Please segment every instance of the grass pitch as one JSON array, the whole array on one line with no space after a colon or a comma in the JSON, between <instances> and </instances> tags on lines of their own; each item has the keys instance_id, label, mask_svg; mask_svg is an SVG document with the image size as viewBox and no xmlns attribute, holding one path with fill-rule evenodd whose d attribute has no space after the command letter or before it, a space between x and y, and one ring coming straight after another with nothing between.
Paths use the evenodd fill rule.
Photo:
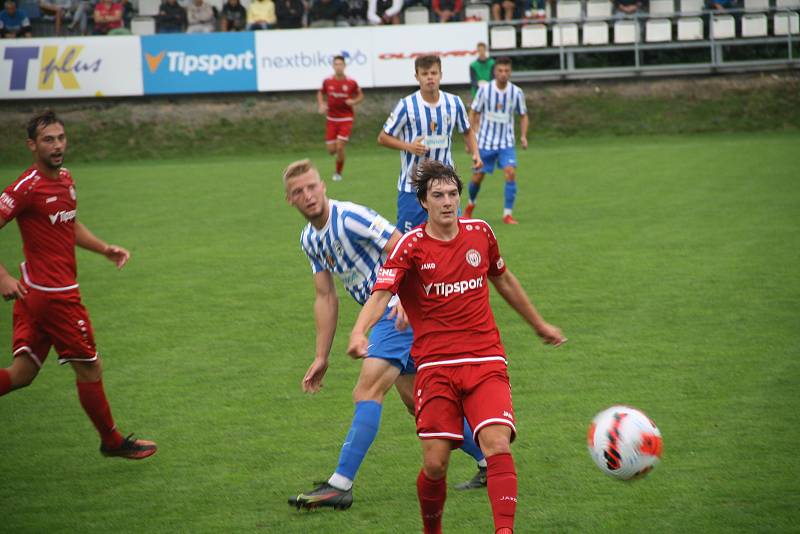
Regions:
<instances>
[{"instance_id":1,"label":"grass pitch","mask_svg":"<svg viewBox=\"0 0 800 534\"><path fill-rule=\"evenodd\" d=\"M501 225L502 191L499 174L486 179L475 214L494 226L505 258L547 319L560 326L571 340L562 349L545 348L506 304L495 298L495 312L508 352L520 436L513 448L519 476L518 532L797 532L800 464L797 457L800 368L800 305L800 188L796 156L799 134L786 134L549 140L519 154L518 227ZM102 257L79 252L80 279L105 365L107 391L120 429L158 441L160 453L143 463L104 459L97 453L98 438L77 403L72 370L57 367L53 353L33 386L0 399L0 532L177 532L404 533L421 531L414 483L421 459L413 424L394 392L387 399L381 431L358 476L354 507L346 512L297 512L286 504L287 497L330 475L352 414L350 393L360 366L343 355L347 336L358 309L342 291L339 329L324 390L316 396L303 395L298 385L313 355L312 280L297 239L304 221L284 202L279 171L298 155L74 165L81 220L104 239L131 248L133 261L119 273ZM586 425L597 411L616 402L643 408L659 425L666 441L663 463L643 481L626 485L603 476L592 464L585 447ZM330 197L367 204L393 220L398 153L369 146L351 150L344 182L328 184ZM449 492L444 529L452 533L491 533L491 512L484 492ZM22 258L17 230L10 226L0 233L0 260L11 269ZM471 477L475 466L456 451L450 469L450 484ZM10 347L11 305L0 305L0 346ZM333 163L318 151L311 154L328 175ZM23 170L3 166L3 187Z\"/></svg>"}]
</instances>

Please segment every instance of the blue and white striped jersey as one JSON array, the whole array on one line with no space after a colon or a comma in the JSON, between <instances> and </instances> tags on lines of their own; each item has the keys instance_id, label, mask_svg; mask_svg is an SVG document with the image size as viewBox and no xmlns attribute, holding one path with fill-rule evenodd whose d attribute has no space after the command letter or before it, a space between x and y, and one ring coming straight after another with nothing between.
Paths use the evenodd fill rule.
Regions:
<instances>
[{"instance_id":1,"label":"blue and white striped jersey","mask_svg":"<svg viewBox=\"0 0 800 534\"><path fill-rule=\"evenodd\" d=\"M310 260L312 272L329 271L336 275L342 282L345 288L359 304L363 305L368 299L379 269L387 257L383 249L395 229L391 223L374 211L361 205L330 199L329 203L330 211L329 219L324 228L318 230L309 223L301 232L301 247Z\"/></svg>"},{"instance_id":2,"label":"blue and white striped jersey","mask_svg":"<svg viewBox=\"0 0 800 534\"><path fill-rule=\"evenodd\" d=\"M525 115L527 111L525 97L521 89L509 81L504 91L498 90L496 80L479 87L471 106L472 110L481 114L480 127L477 138L479 148L485 150L501 149L514 147L515 143L514 120L514 114Z\"/></svg>"},{"instance_id":3,"label":"blue and white striped jersey","mask_svg":"<svg viewBox=\"0 0 800 534\"><path fill-rule=\"evenodd\" d=\"M426 156L418 156L405 150L401 152L401 169L398 181L398 191L414 192L413 180L415 169L420 160L428 158L437 160L452 166L453 162L451 151L453 131L456 127L461 134L470 128L467 111L460 97L440 90L439 102L434 106L425 102L418 91L400 100L384 124L383 132L409 143L419 137L425 137L425 144L431 149Z\"/></svg>"}]
</instances>

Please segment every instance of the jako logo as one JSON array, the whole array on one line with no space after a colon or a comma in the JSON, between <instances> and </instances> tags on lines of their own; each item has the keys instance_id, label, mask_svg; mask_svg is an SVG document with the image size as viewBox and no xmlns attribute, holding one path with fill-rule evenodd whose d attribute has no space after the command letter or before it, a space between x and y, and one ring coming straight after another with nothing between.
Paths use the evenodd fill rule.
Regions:
<instances>
[{"instance_id":1,"label":"jako logo","mask_svg":"<svg viewBox=\"0 0 800 534\"><path fill-rule=\"evenodd\" d=\"M430 295L432 289L434 289L436 295L447 297L452 294L457 293L462 294L469 290L475 289L483 287L483 276L477 278L450 283L438 283L424 284L423 287L427 295Z\"/></svg>"},{"instance_id":2,"label":"jako logo","mask_svg":"<svg viewBox=\"0 0 800 534\"><path fill-rule=\"evenodd\" d=\"M76 74L87 72L97 73L102 65L102 58L89 62L81 61L79 58L84 46L65 46L61 52L58 46L35 47L9 47L5 49L4 59L12 61L9 90L25 90L29 66L31 61L39 58L39 52L41 47L42 54L38 79L38 90L54 90L54 82L57 77L64 89L76 90L80 88Z\"/></svg>"},{"instance_id":3,"label":"jako logo","mask_svg":"<svg viewBox=\"0 0 800 534\"><path fill-rule=\"evenodd\" d=\"M262 67L275 69L294 68L328 67L332 65L333 58L335 54L331 54L327 51L319 51L308 54L304 52L299 52L292 55L270 56L261 58ZM368 59L367 55L358 49L354 54L344 51L340 53L345 57L347 65L363 65L367 63Z\"/></svg>"},{"instance_id":4,"label":"jako logo","mask_svg":"<svg viewBox=\"0 0 800 534\"><path fill-rule=\"evenodd\" d=\"M148 68L152 74L157 71L165 56L168 58L168 69L170 73L178 72L187 77L194 72L205 73L210 76L221 70L228 71L254 70L254 55L252 51L246 51L239 54L203 54L197 55L176 51L162 51L155 55L144 53Z\"/></svg>"}]
</instances>

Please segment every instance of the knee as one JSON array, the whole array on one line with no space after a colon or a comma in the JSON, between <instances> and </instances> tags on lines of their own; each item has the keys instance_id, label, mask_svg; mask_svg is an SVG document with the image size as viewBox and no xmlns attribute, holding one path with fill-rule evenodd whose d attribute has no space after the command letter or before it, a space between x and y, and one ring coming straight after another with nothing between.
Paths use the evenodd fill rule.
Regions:
<instances>
[{"instance_id":1,"label":"knee","mask_svg":"<svg viewBox=\"0 0 800 534\"><path fill-rule=\"evenodd\" d=\"M38 371L30 371L27 370L23 371L9 371L12 389L20 389L29 386L34 380L38 374Z\"/></svg>"},{"instance_id":2,"label":"knee","mask_svg":"<svg viewBox=\"0 0 800 534\"><path fill-rule=\"evenodd\" d=\"M96 382L102 380L102 364L99 355L96 360L92 362L73 362L73 368L75 371L78 381L83 382Z\"/></svg>"},{"instance_id":3,"label":"knee","mask_svg":"<svg viewBox=\"0 0 800 534\"><path fill-rule=\"evenodd\" d=\"M426 456L424 460L424 464L423 468L426 476L432 480L440 480L446 476L448 465L448 460L439 456Z\"/></svg>"},{"instance_id":4,"label":"knee","mask_svg":"<svg viewBox=\"0 0 800 534\"><path fill-rule=\"evenodd\" d=\"M382 391L376 384L368 385L364 385L359 383L355 387L352 394L353 402L356 403L366 401L372 401L382 403L385 396L385 391Z\"/></svg>"},{"instance_id":5,"label":"knee","mask_svg":"<svg viewBox=\"0 0 800 534\"><path fill-rule=\"evenodd\" d=\"M327 152L331 155L335 154L336 153L336 149L335 144L331 143L328 143L326 149L327 147Z\"/></svg>"},{"instance_id":6,"label":"knee","mask_svg":"<svg viewBox=\"0 0 800 534\"><path fill-rule=\"evenodd\" d=\"M511 452L510 445L510 440L508 436L504 434L486 433L480 432L479 439L480 447L485 456L492 456L498 454L507 454Z\"/></svg>"},{"instance_id":7,"label":"knee","mask_svg":"<svg viewBox=\"0 0 800 534\"><path fill-rule=\"evenodd\" d=\"M507 182L514 182L516 177L514 168L507 168L505 171L505 178Z\"/></svg>"}]
</instances>

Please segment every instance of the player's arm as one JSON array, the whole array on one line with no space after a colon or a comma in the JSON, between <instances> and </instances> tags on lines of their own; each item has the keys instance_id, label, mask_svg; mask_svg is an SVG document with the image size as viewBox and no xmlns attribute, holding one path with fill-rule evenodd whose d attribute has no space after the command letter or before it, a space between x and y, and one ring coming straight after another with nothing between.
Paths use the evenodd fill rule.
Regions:
<instances>
[{"instance_id":1,"label":"player's arm","mask_svg":"<svg viewBox=\"0 0 800 534\"><path fill-rule=\"evenodd\" d=\"M417 137L411 144L388 134L382 130L379 134L378 139L378 143L383 146L397 150L409 152L419 156L425 155L429 150L424 144L423 137Z\"/></svg>"},{"instance_id":2,"label":"player's arm","mask_svg":"<svg viewBox=\"0 0 800 534\"><path fill-rule=\"evenodd\" d=\"M503 273L497 276L489 276L490 280L498 292L520 316L528 322L544 343L558 346L565 342L566 340L559 328L546 322L541 316L525 292L520 283L510 270L506 269Z\"/></svg>"},{"instance_id":3,"label":"player's arm","mask_svg":"<svg viewBox=\"0 0 800 534\"><path fill-rule=\"evenodd\" d=\"M103 241L90 232L88 228L77 220L75 223L75 230L76 244L80 247L90 251L95 252L104 256L114 263L119 270L126 264L130 257L129 251L116 245L108 244Z\"/></svg>"},{"instance_id":4,"label":"player's arm","mask_svg":"<svg viewBox=\"0 0 800 534\"><path fill-rule=\"evenodd\" d=\"M472 158L473 168L478 169L482 167L483 165L480 155L474 128L471 127L463 133L465 145L468 153L470 153Z\"/></svg>"},{"instance_id":5,"label":"player's arm","mask_svg":"<svg viewBox=\"0 0 800 534\"><path fill-rule=\"evenodd\" d=\"M327 112L327 108L326 104L324 100L324 95L321 89L317 91L317 95L318 111L320 114L324 114Z\"/></svg>"},{"instance_id":6,"label":"player's arm","mask_svg":"<svg viewBox=\"0 0 800 534\"><path fill-rule=\"evenodd\" d=\"M527 137L529 126L529 118L527 113L522 115L521 114L520 125L520 143L523 149L528 149L528 141Z\"/></svg>"},{"instance_id":7,"label":"player's arm","mask_svg":"<svg viewBox=\"0 0 800 534\"><path fill-rule=\"evenodd\" d=\"M316 334L315 357L303 378L302 389L306 392L315 393L319 391L322 386L322 381L327 369L330 352L334 338L338 319L338 300L332 274L328 271L320 271L314 274L315 296L314 311L316 326Z\"/></svg>"},{"instance_id":8,"label":"player's arm","mask_svg":"<svg viewBox=\"0 0 800 534\"><path fill-rule=\"evenodd\" d=\"M358 86L356 96L352 98L346 100L346 103L352 107L357 105L364 100L364 94L360 86L359 88Z\"/></svg>"},{"instance_id":9,"label":"player's arm","mask_svg":"<svg viewBox=\"0 0 800 534\"><path fill-rule=\"evenodd\" d=\"M359 314L351 333L347 351L350 356L354 358L362 358L367 356L368 350L368 342L367 333L372 326L381 318L392 296L391 292L387 290L375 290L365 304Z\"/></svg>"},{"instance_id":10,"label":"player's arm","mask_svg":"<svg viewBox=\"0 0 800 534\"><path fill-rule=\"evenodd\" d=\"M481 113L471 108L469 110L469 119L472 131L474 132L480 130Z\"/></svg>"},{"instance_id":11,"label":"player's arm","mask_svg":"<svg viewBox=\"0 0 800 534\"><path fill-rule=\"evenodd\" d=\"M2 264L0 264L0 292L5 300L10 300L18 298L23 298L27 293L27 291L21 282L10 275L10 274ZM0 217L0 229L4 227L8 222L2 217Z\"/></svg>"}]
</instances>

